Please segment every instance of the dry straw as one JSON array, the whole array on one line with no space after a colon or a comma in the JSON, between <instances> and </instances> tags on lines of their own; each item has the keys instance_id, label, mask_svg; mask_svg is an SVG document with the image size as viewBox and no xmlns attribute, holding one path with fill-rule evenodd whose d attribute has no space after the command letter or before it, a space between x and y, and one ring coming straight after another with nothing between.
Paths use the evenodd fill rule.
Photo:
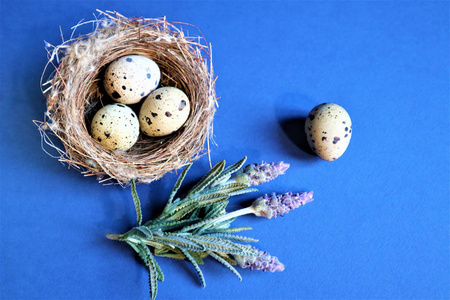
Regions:
<instances>
[{"instance_id":1,"label":"dry straw","mask_svg":"<svg viewBox=\"0 0 450 300\"><path fill-rule=\"evenodd\" d=\"M211 58L211 49L198 29L191 25L178 22L169 22L165 18L157 19L127 18L115 12L99 12L101 17L89 22L79 23L73 30L83 25L93 24L93 31L79 37L70 39L55 47L48 44L49 61L46 68L53 66L54 70L49 81L42 83L44 96L47 102L47 109L44 122L34 121L39 127L43 142L57 151L59 160L80 171L86 176L96 175L99 182L126 185L132 178L139 182L148 183L158 179L168 172L178 169L209 151L209 139L212 134L212 122L216 105L215 86ZM188 95L191 105L191 114L184 127L172 135L161 138L152 138L141 135L137 143L128 152L120 152L106 149L90 136L89 129L90 118L99 107L111 101L102 90L101 78L105 68L109 63L122 56L131 54L143 55L152 59L159 65L161 72L161 85L178 87ZM183 30L183 25L199 33L193 36ZM64 146L59 148L52 140L52 136L56 136Z\"/></svg>"}]
</instances>

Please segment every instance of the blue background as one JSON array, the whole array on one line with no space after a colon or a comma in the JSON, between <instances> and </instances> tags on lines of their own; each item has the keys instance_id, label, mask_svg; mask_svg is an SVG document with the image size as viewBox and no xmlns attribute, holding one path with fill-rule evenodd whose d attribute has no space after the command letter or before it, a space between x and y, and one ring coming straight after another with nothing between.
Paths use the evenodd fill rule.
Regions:
<instances>
[{"instance_id":1,"label":"blue background","mask_svg":"<svg viewBox=\"0 0 450 300\"><path fill-rule=\"evenodd\" d=\"M44 40L56 46L61 41L59 25L67 38L71 28L82 19L91 20L96 9L117 11L126 16L161 17L196 24L213 46L213 57L220 105L214 120L214 139L218 146L212 146L212 163L225 159L231 164L247 154L249 162L285 161L291 164L287 174L260 188L260 193L233 200L229 208L236 209L262 193L315 190L315 201L273 221L246 215L233 223L255 228L247 234L261 240L255 245L278 257L287 267L281 274L242 270L243 282L215 261L207 259L203 268L208 287L202 289L190 263L157 258L167 278L159 286L158 299L374 299L439 299L450 298L450 187L449 5L448 1L297 2L293 1L244 2L56 1L13 1L1 0L1 179L1 275L0 299L148 299L148 273L127 245L105 239L105 234L124 232L134 225L135 215L129 191L118 186L103 186L51 158L42 151L39 133L32 120L42 120L45 109L39 85L41 73L47 61ZM346 153L335 162L326 162L306 152L302 122L312 108L323 102L335 102L346 108L353 121L353 138ZM163 206L176 179L176 174L171 174L150 185L138 185L145 219L156 216ZM210 166L205 155L193 165L186 181L194 183Z\"/></svg>"}]
</instances>

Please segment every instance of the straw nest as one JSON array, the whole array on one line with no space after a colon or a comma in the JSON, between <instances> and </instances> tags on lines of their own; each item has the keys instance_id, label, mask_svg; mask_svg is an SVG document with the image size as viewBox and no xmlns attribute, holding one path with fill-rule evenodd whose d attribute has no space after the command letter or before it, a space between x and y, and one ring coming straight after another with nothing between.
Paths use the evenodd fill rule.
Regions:
<instances>
[{"instance_id":1,"label":"straw nest","mask_svg":"<svg viewBox=\"0 0 450 300\"><path fill-rule=\"evenodd\" d=\"M50 80L42 84L47 106L44 122L35 121L40 130L45 151L45 144L55 149L59 160L80 171L86 176L97 176L99 182L126 185L132 178L138 182L148 183L161 178L164 174L182 167L209 151L209 139L212 134L212 122L216 105L215 86L211 58L211 48L196 27L181 22L169 22L165 18L159 19L127 18L115 12L99 12L101 17L89 22L79 23L73 30L84 24L93 24L93 31L77 38L72 38L58 46L47 45L49 61L43 75L48 71L48 67L53 66L54 70L50 76ZM112 101L102 89L102 76L107 65L119 57L134 54L149 57L157 63L161 71L161 86L173 86L183 90L190 99L191 111L189 118L181 129L172 135L160 138L151 138L141 134L137 143L127 153L106 149L90 136L90 121L96 110ZM55 135L62 143L64 147L58 147L52 140ZM182 29L183 25L199 33L192 35Z\"/></svg>"}]
</instances>

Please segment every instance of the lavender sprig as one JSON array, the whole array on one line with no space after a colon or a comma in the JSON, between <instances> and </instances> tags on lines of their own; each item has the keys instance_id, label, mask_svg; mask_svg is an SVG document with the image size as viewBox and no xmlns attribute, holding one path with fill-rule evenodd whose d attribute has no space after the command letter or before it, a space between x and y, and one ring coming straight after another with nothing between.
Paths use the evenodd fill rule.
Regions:
<instances>
[{"instance_id":1,"label":"lavender sprig","mask_svg":"<svg viewBox=\"0 0 450 300\"><path fill-rule=\"evenodd\" d=\"M258 250L258 255L250 257L248 256L233 255L238 265L242 268L248 268L251 270L257 270L274 272L277 271L284 271L285 267L275 256L271 256L268 252Z\"/></svg>"},{"instance_id":2,"label":"lavender sprig","mask_svg":"<svg viewBox=\"0 0 450 300\"><path fill-rule=\"evenodd\" d=\"M312 201L314 192L312 190L311 192L297 193L288 192L284 194L279 194L265 195L254 200L251 206L237 210L228 214L222 215L211 221L214 225L224 221L248 214L253 214L257 216L264 217L269 219L274 218L278 215L282 216L286 213L292 210Z\"/></svg>"},{"instance_id":3,"label":"lavender sprig","mask_svg":"<svg viewBox=\"0 0 450 300\"><path fill-rule=\"evenodd\" d=\"M157 293L157 280L163 280L164 276L154 256L162 256L177 259L185 259L191 262L200 279L201 283L205 287L205 280L200 267L205 257L209 256L224 265L240 279L240 275L233 265L238 265L243 268L273 272L284 270L284 265L274 256L243 243L257 242L257 240L244 236L236 235L237 232L252 229L248 227L230 227L231 223L236 217L251 213L257 216L263 216L269 218L274 218L300 206L312 201L313 192L298 194L292 193L265 195L256 199L251 206L231 212L226 211L229 197L256 191L252 186L267 182L285 173L290 165L282 162L272 163L252 164L242 168L246 160L245 157L239 161L225 168L225 161L218 162L184 197L176 197L177 193L190 166L186 167L178 179L165 207L159 216L142 224L139 199L133 180L131 184L132 194L137 214L138 225L126 233L117 235L111 234L108 238L125 242L137 252L149 270L150 298L155 300Z\"/></svg>"},{"instance_id":4,"label":"lavender sprig","mask_svg":"<svg viewBox=\"0 0 450 300\"><path fill-rule=\"evenodd\" d=\"M250 186L254 186L263 184L270 181L274 179L278 176L284 174L290 165L286 163L282 162L274 163L267 163L263 162L262 164L252 164L248 165L244 168L239 171L234 179L235 182L244 183Z\"/></svg>"}]
</instances>

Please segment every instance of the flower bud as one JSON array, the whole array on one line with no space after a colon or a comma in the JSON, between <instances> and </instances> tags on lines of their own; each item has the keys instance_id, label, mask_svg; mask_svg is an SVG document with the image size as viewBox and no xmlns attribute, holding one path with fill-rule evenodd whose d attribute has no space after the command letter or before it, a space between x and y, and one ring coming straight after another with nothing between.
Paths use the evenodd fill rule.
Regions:
<instances>
[{"instance_id":1,"label":"flower bud","mask_svg":"<svg viewBox=\"0 0 450 300\"><path fill-rule=\"evenodd\" d=\"M265 217L271 219L272 217L275 218L279 215L282 216L292 210L309 202L313 201L313 192L298 193L287 192L286 194L277 195L274 193L270 196L266 194L263 196L256 199L251 206L255 215Z\"/></svg>"},{"instance_id":2,"label":"flower bud","mask_svg":"<svg viewBox=\"0 0 450 300\"><path fill-rule=\"evenodd\" d=\"M248 268L251 270L258 270L274 272L277 271L282 271L285 269L284 265L280 262L277 257L273 256L266 252L258 250L258 256L246 256L234 255L235 260L241 268Z\"/></svg>"},{"instance_id":3,"label":"flower bud","mask_svg":"<svg viewBox=\"0 0 450 300\"><path fill-rule=\"evenodd\" d=\"M290 165L286 163L282 162L274 163L267 163L263 162L262 164L251 164L240 170L235 177L235 181L238 182L248 184L251 186L259 185L272 180L278 176L284 174Z\"/></svg>"}]
</instances>

